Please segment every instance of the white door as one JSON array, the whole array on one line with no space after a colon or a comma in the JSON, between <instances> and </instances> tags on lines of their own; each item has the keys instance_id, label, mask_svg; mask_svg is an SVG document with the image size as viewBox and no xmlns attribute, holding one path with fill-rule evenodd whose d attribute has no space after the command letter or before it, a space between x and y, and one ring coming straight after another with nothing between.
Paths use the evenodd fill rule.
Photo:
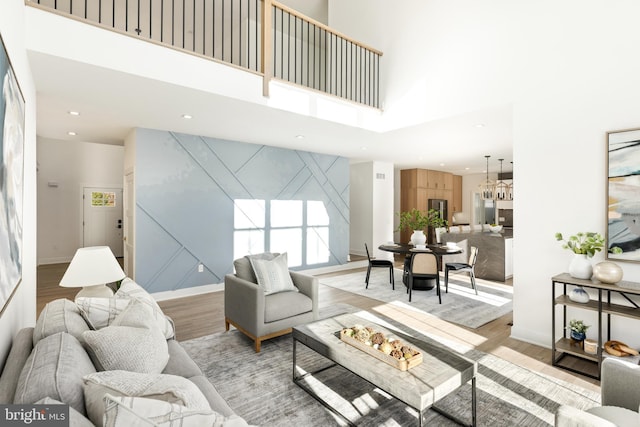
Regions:
<instances>
[{"instance_id":1,"label":"white door","mask_svg":"<svg viewBox=\"0 0 640 427\"><path fill-rule=\"evenodd\" d=\"M125 214L124 221L124 270L128 277L135 279L134 269L135 265L134 252L134 214L135 210L134 201L134 172L126 174L125 179L125 203L124 210Z\"/></svg>"},{"instance_id":2,"label":"white door","mask_svg":"<svg viewBox=\"0 0 640 427\"><path fill-rule=\"evenodd\" d=\"M123 191L122 188L107 188L85 187L83 193L83 247L96 246L109 246L116 257L123 257L123 242L122 225L123 212L122 195Z\"/></svg>"}]
</instances>

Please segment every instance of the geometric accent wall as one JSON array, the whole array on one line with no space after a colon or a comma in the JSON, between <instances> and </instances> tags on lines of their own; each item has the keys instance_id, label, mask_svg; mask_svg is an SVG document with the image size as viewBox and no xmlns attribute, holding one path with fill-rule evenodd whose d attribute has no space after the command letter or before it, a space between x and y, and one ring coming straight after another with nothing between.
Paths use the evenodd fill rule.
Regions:
<instances>
[{"instance_id":1,"label":"geometric accent wall","mask_svg":"<svg viewBox=\"0 0 640 427\"><path fill-rule=\"evenodd\" d=\"M233 272L234 249L237 255L266 250L288 253L293 270L347 263L349 243L349 167L348 158L150 129L136 129L135 197L136 201L135 269L137 282L151 293L223 282L224 275ZM240 224L248 224L257 230L239 231ZM282 227L283 218L294 223L292 227ZM253 211L246 212L247 202Z\"/></svg>"}]
</instances>

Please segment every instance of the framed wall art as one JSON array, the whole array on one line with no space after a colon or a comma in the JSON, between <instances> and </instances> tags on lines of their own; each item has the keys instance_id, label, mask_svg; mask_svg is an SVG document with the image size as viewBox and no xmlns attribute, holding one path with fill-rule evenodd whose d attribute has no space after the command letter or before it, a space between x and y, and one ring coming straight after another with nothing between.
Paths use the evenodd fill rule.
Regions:
<instances>
[{"instance_id":1,"label":"framed wall art","mask_svg":"<svg viewBox=\"0 0 640 427\"><path fill-rule=\"evenodd\" d=\"M3 41L0 34L0 83L1 87L0 110L0 128L2 132L0 136L0 314L2 313L21 281L22 277L23 195L25 102L16 78Z\"/></svg>"},{"instance_id":2,"label":"framed wall art","mask_svg":"<svg viewBox=\"0 0 640 427\"><path fill-rule=\"evenodd\" d=\"M607 168L608 172L607 199L607 235L606 239L608 259L640 262L640 129L632 129L630 130L616 131L607 133ZM622 252L617 254L610 251L615 247L621 248Z\"/></svg>"}]
</instances>

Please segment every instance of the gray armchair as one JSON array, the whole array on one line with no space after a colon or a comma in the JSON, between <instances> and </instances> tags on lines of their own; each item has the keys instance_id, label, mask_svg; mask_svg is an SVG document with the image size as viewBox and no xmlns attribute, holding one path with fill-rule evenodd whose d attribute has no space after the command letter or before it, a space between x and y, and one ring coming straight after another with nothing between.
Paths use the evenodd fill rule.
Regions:
<instances>
[{"instance_id":1,"label":"gray armchair","mask_svg":"<svg viewBox=\"0 0 640 427\"><path fill-rule=\"evenodd\" d=\"M293 326L311 322L318 319L318 279L299 272L289 271L293 283L299 292L289 291L265 295L263 288L259 286L248 257L244 257L234 261L235 274L226 274L224 295L225 307L225 327L226 331L232 325L255 342L255 351L260 353L261 341L280 336L291 332ZM267 258L276 254L261 254Z\"/></svg>"},{"instance_id":2,"label":"gray armchair","mask_svg":"<svg viewBox=\"0 0 640 427\"><path fill-rule=\"evenodd\" d=\"M640 366L621 360L608 357L603 360L601 379L601 406L594 407L584 411L565 405L560 406L555 416L555 425L559 427L609 427L640 426L640 420Z\"/></svg>"}]
</instances>

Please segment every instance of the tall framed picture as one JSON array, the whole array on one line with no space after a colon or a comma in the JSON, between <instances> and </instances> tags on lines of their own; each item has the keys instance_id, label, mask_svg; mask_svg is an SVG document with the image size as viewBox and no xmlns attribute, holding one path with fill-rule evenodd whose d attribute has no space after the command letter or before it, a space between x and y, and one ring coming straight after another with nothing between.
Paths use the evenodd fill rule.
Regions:
<instances>
[{"instance_id":1,"label":"tall framed picture","mask_svg":"<svg viewBox=\"0 0 640 427\"><path fill-rule=\"evenodd\" d=\"M0 309L0 315L15 292L22 278L23 201L25 102L7 53L4 41L0 34L0 83L1 87L0 110L0 127L3 131L0 135Z\"/></svg>"},{"instance_id":2,"label":"tall framed picture","mask_svg":"<svg viewBox=\"0 0 640 427\"><path fill-rule=\"evenodd\" d=\"M606 257L610 259L640 262L640 129L632 129L630 130L616 131L607 133L607 147L608 151L607 162L608 177L607 194L607 252ZM621 253L610 252L613 247L621 248Z\"/></svg>"}]
</instances>

